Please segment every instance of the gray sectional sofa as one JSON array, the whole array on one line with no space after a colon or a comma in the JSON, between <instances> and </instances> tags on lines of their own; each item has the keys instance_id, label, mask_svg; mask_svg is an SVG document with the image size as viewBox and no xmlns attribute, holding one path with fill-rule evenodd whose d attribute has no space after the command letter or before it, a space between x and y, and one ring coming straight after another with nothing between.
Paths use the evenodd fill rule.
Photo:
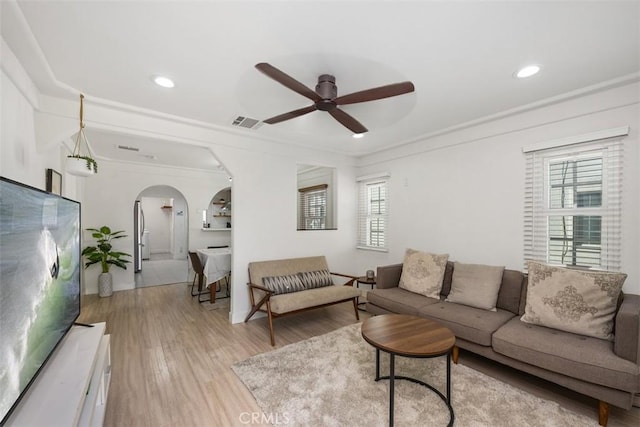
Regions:
<instances>
[{"instance_id":1,"label":"gray sectional sofa","mask_svg":"<svg viewBox=\"0 0 640 427\"><path fill-rule=\"evenodd\" d=\"M631 408L636 394L640 393L640 296L628 294L621 296L615 319L615 336L613 341L585 336L523 322L520 318L525 312L528 277L520 271L504 269L495 311L490 311L469 306L445 301L450 292L454 267L454 263L449 261L446 266L440 299L431 298L408 291L399 287L403 264L377 267L377 288L368 293L366 308L373 315L391 313L410 314L429 318L439 322L452 330L456 336L456 346L453 357L456 363L458 348L473 352L498 362L539 377L599 400L599 424L606 426L610 404L627 409Z\"/></svg>"}]
</instances>

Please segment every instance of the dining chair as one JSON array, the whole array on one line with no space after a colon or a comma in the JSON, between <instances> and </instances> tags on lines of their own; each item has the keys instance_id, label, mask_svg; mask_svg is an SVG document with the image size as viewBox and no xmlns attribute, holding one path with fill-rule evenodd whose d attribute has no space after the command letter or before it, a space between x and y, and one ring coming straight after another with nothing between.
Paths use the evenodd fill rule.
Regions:
<instances>
[{"instance_id":1,"label":"dining chair","mask_svg":"<svg viewBox=\"0 0 640 427\"><path fill-rule=\"evenodd\" d=\"M188 253L190 258L193 269L195 273L191 289L191 296L198 296L198 302L204 302L209 301L201 299L201 295L206 294L207 292L204 285L205 283L204 268L199 257L197 253L189 251ZM196 279L198 282L198 288L197 292L193 292L196 284Z\"/></svg>"}]
</instances>

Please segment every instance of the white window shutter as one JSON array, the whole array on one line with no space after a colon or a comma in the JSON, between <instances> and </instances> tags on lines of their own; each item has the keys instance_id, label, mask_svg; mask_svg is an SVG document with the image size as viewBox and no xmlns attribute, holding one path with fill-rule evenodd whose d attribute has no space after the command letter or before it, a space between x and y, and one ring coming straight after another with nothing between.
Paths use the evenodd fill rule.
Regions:
<instances>
[{"instance_id":1,"label":"white window shutter","mask_svg":"<svg viewBox=\"0 0 640 427\"><path fill-rule=\"evenodd\" d=\"M623 168L623 142L619 140L606 140L526 152L524 208L524 261L535 260L554 264L619 271L621 264L621 203Z\"/></svg>"},{"instance_id":2,"label":"white window shutter","mask_svg":"<svg viewBox=\"0 0 640 427\"><path fill-rule=\"evenodd\" d=\"M389 174L380 174L359 178L357 179L358 185L358 219L357 248L362 249L386 251L388 248L388 223L389 201Z\"/></svg>"}]
</instances>

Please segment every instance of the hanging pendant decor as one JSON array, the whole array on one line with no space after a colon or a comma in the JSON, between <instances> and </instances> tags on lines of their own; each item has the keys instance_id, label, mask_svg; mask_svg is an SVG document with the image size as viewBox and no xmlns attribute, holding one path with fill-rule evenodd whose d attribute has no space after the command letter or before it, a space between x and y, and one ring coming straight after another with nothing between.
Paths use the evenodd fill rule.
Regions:
<instances>
[{"instance_id":1,"label":"hanging pendant decor","mask_svg":"<svg viewBox=\"0 0 640 427\"><path fill-rule=\"evenodd\" d=\"M97 173L98 168L97 163L92 157L88 141L84 132L83 111L83 105L84 95L80 94L80 127L76 139L74 149L71 155L67 155L66 168L66 172L79 177L86 177ZM82 152L83 144L86 149L86 155Z\"/></svg>"}]
</instances>

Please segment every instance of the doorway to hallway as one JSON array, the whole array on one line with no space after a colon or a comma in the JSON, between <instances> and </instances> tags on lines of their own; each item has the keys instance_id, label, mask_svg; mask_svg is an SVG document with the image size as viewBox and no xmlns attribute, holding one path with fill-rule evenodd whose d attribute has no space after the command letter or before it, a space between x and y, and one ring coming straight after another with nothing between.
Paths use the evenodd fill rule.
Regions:
<instances>
[{"instance_id":1,"label":"doorway to hallway","mask_svg":"<svg viewBox=\"0 0 640 427\"><path fill-rule=\"evenodd\" d=\"M136 199L134 206L134 277L136 287L141 287L188 282L188 260L187 256L188 240L188 220L186 199L178 190L169 186L152 186L142 191Z\"/></svg>"}]
</instances>

